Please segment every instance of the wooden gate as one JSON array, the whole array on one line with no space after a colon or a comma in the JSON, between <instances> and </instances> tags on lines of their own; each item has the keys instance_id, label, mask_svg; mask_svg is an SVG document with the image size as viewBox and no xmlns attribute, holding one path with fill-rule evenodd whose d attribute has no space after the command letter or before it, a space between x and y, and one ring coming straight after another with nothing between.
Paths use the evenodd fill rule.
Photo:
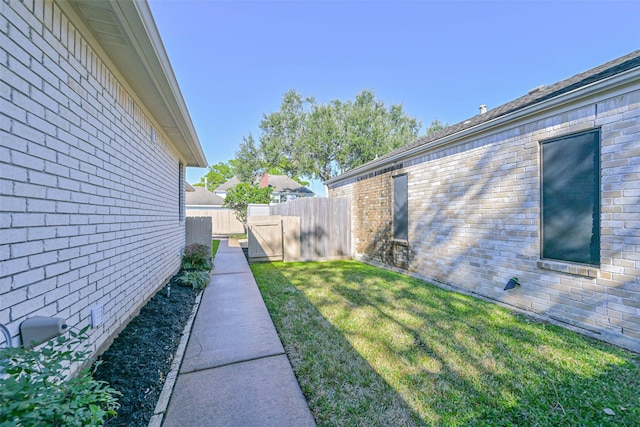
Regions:
<instances>
[{"instance_id":1,"label":"wooden gate","mask_svg":"<svg viewBox=\"0 0 640 427\"><path fill-rule=\"evenodd\" d=\"M269 261L300 261L300 218L296 217L274 215L272 216L248 217L248 257L250 262Z\"/></svg>"},{"instance_id":2,"label":"wooden gate","mask_svg":"<svg viewBox=\"0 0 640 427\"><path fill-rule=\"evenodd\" d=\"M248 255L250 261L282 261L284 257L282 220L278 217L269 219L274 217L264 217L264 221L259 221L253 222L248 225Z\"/></svg>"}]
</instances>

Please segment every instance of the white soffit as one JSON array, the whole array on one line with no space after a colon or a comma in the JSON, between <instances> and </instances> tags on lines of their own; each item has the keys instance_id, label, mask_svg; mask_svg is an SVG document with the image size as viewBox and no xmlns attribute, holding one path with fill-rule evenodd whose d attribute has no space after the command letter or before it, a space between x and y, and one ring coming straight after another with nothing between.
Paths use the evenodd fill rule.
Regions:
<instances>
[{"instance_id":1,"label":"white soffit","mask_svg":"<svg viewBox=\"0 0 640 427\"><path fill-rule=\"evenodd\" d=\"M186 166L207 167L207 162L197 135L150 10L146 1L116 0L70 0L78 15L99 42L106 53L150 112L165 131L185 161Z\"/></svg>"}]
</instances>

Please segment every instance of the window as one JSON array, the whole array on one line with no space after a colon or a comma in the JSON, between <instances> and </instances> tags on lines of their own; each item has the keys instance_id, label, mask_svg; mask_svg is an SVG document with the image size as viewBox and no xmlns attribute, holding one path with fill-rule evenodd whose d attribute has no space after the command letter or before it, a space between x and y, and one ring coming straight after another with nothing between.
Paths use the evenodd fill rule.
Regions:
<instances>
[{"instance_id":1,"label":"window","mask_svg":"<svg viewBox=\"0 0 640 427\"><path fill-rule=\"evenodd\" d=\"M178 197L179 205L179 220L181 221L185 220L185 187L184 183L185 179L184 166L180 160L179 164L178 179L179 179L178 188L179 193Z\"/></svg>"},{"instance_id":2,"label":"window","mask_svg":"<svg viewBox=\"0 0 640 427\"><path fill-rule=\"evenodd\" d=\"M546 141L541 144L542 164L542 205L541 209L542 237L541 250L543 259L550 259L594 265L600 264L600 130L593 130Z\"/></svg>"},{"instance_id":3,"label":"window","mask_svg":"<svg viewBox=\"0 0 640 427\"><path fill-rule=\"evenodd\" d=\"M394 188L393 199L394 210L393 213L393 238L400 240L408 240L408 174L404 174L393 177Z\"/></svg>"}]
</instances>

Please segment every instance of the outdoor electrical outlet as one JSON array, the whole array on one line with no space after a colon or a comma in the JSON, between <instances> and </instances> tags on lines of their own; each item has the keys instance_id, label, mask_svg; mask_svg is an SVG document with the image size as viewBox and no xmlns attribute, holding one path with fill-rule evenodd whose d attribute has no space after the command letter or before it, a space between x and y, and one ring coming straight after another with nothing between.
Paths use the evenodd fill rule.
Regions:
<instances>
[{"instance_id":1,"label":"outdoor electrical outlet","mask_svg":"<svg viewBox=\"0 0 640 427\"><path fill-rule=\"evenodd\" d=\"M92 307L91 310L91 322L92 328L95 328L102 323L103 319L103 305L97 305L99 306Z\"/></svg>"}]
</instances>

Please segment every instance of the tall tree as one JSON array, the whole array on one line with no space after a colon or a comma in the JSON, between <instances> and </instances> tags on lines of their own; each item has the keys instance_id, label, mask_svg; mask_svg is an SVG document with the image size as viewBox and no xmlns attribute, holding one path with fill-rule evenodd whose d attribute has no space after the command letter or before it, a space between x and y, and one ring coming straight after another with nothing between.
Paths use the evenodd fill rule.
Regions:
<instances>
[{"instance_id":1,"label":"tall tree","mask_svg":"<svg viewBox=\"0 0 640 427\"><path fill-rule=\"evenodd\" d=\"M205 176L201 177L200 182L194 185L205 187L208 191L214 191L219 186L231 178L235 175L235 169L231 161L227 163L220 162L209 167L209 170Z\"/></svg>"},{"instance_id":2,"label":"tall tree","mask_svg":"<svg viewBox=\"0 0 640 427\"><path fill-rule=\"evenodd\" d=\"M246 227L248 206L250 203L267 204L271 201L271 196L273 189L270 187L259 188L261 187L245 182L241 182L228 190L223 205L233 210L236 216Z\"/></svg>"},{"instance_id":3,"label":"tall tree","mask_svg":"<svg viewBox=\"0 0 640 427\"><path fill-rule=\"evenodd\" d=\"M303 97L293 89L284 94L279 111L264 115L260 125L259 147L255 146L252 138L244 141L237 153L238 161L243 165L236 168L242 180L249 181L264 172L284 174L299 181L300 176L327 180L405 145L417 139L422 123L404 112L402 105L394 104L387 108L383 101L377 99L372 91L364 90L357 94L354 100L345 101L333 100L326 104L318 104L313 97ZM435 119L428 131L446 126Z\"/></svg>"},{"instance_id":4,"label":"tall tree","mask_svg":"<svg viewBox=\"0 0 640 427\"><path fill-rule=\"evenodd\" d=\"M245 182L253 183L258 176L264 171L264 164L261 153L256 145L251 132L248 137L243 137L243 141L236 153L236 158L234 161L236 175L240 181Z\"/></svg>"},{"instance_id":5,"label":"tall tree","mask_svg":"<svg viewBox=\"0 0 640 427\"><path fill-rule=\"evenodd\" d=\"M273 169L278 173L287 175L293 178L300 175L302 171L301 162L302 153L306 150L301 144L301 139L305 131L305 124L310 107L315 104L314 98L304 98L293 89L284 94L279 111L269 114L265 114L260 124L261 133L260 138L260 151L266 166Z\"/></svg>"},{"instance_id":6,"label":"tall tree","mask_svg":"<svg viewBox=\"0 0 640 427\"><path fill-rule=\"evenodd\" d=\"M415 140L422 125L420 121L410 117L404 112L401 105L392 105L388 109L382 101L376 99L373 91L364 91L358 93L354 101L341 102L337 100L332 101L327 105L314 106L307 119L307 125L304 137L305 173L315 178L326 180L346 171L354 168Z\"/></svg>"}]
</instances>

